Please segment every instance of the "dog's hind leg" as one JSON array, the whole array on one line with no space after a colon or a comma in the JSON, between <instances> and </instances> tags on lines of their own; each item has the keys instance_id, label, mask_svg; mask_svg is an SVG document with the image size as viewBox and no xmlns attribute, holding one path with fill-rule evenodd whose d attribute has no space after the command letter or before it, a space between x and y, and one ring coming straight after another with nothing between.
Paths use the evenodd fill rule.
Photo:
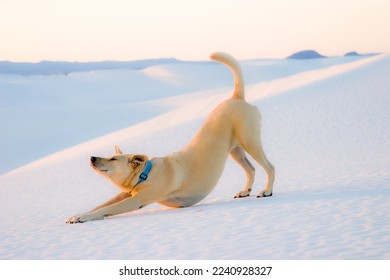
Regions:
<instances>
[{"instance_id":1,"label":"dog's hind leg","mask_svg":"<svg viewBox=\"0 0 390 280\"><path fill-rule=\"evenodd\" d=\"M254 159L259 163L265 171L267 176L267 182L265 188L265 190L260 191L260 193L256 196L259 197L265 197L272 196L273 192L273 187L275 176L275 169L274 167L269 161L265 155L259 138L258 141L252 142L246 145L245 149L251 156Z\"/></svg>"},{"instance_id":2,"label":"dog's hind leg","mask_svg":"<svg viewBox=\"0 0 390 280\"><path fill-rule=\"evenodd\" d=\"M254 182L255 174L255 169L254 167L247 158L244 150L242 147L238 146L239 147L236 147L230 151L230 155L234 161L235 160L244 170L246 175L246 183L243 191L241 191L235 195L235 198L240 198L249 196Z\"/></svg>"},{"instance_id":3,"label":"dog's hind leg","mask_svg":"<svg viewBox=\"0 0 390 280\"><path fill-rule=\"evenodd\" d=\"M250 137L244 137L242 143L243 147L248 154L265 170L267 177L267 182L264 190L260 191L257 197L263 197L272 196L273 191L273 187L275 176L275 170L274 166L270 163L265 154L262 147L260 136L260 124L256 124L251 127L251 133L249 134L249 130L243 132L248 132L240 135L251 135Z\"/></svg>"}]
</instances>

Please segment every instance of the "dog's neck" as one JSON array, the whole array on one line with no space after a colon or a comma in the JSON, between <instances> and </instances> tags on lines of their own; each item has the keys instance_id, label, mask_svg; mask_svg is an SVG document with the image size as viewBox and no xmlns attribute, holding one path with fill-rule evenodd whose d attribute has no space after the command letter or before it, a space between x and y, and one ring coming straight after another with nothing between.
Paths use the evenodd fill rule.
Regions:
<instances>
[{"instance_id":1,"label":"dog's neck","mask_svg":"<svg viewBox=\"0 0 390 280\"><path fill-rule=\"evenodd\" d=\"M152 167L152 164L150 160L148 160L145 165L144 169L143 170L139 175L137 178L137 174L140 172L131 172L130 174L123 183L122 186L126 189L127 189L129 193L139 184L147 180L149 173ZM135 180L135 179L137 179L136 183Z\"/></svg>"},{"instance_id":2,"label":"dog's neck","mask_svg":"<svg viewBox=\"0 0 390 280\"><path fill-rule=\"evenodd\" d=\"M121 187L124 189L129 193L133 190L136 184L136 183L133 182L136 177L137 173L133 172L130 173L130 174L125 180L122 184Z\"/></svg>"}]
</instances>

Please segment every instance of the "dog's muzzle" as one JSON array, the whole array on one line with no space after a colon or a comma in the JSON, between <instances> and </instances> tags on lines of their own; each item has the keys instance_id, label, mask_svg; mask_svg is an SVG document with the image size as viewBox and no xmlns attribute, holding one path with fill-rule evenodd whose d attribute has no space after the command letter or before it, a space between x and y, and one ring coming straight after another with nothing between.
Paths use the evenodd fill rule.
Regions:
<instances>
[{"instance_id":1,"label":"dog's muzzle","mask_svg":"<svg viewBox=\"0 0 390 280\"><path fill-rule=\"evenodd\" d=\"M90 160L90 164L92 167L96 167L98 166L99 158L92 156L91 156Z\"/></svg>"},{"instance_id":2,"label":"dog's muzzle","mask_svg":"<svg viewBox=\"0 0 390 280\"><path fill-rule=\"evenodd\" d=\"M100 159L102 158L91 156L90 160L90 164L93 169L97 171L106 172L108 171L101 162Z\"/></svg>"}]
</instances>

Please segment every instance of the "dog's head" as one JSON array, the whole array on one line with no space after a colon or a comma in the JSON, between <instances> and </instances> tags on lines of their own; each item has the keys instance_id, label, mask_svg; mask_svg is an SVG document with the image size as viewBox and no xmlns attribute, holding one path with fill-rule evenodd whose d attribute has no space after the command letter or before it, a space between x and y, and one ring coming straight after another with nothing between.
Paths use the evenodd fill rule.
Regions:
<instances>
[{"instance_id":1,"label":"dog's head","mask_svg":"<svg viewBox=\"0 0 390 280\"><path fill-rule=\"evenodd\" d=\"M129 179L131 179L141 173L148 159L148 157L144 155L134 154L123 154L121 150L116 146L115 147L116 154L110 157L106 158L92 156L90 159L90 163L93 169L99 174L107 178L113 183L122 189L126 189Z\"/></svg>"}]
</instances>

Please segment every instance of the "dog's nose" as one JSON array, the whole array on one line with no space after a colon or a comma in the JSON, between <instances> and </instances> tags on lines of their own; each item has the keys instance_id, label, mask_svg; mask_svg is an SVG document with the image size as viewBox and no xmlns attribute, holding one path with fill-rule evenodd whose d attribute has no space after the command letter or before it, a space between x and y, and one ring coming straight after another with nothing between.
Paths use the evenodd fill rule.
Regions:
<instances>
[{"instance_id":1,"label":"dog's nose","mask_svg":"<svg viewBox=\"0 0 390 280\"><path fill-rule=\"evenodd\" d=\"M90 158L90 159L92 163L96 162L97 158L93 156Z\"/></svg>"}]
</instances>

